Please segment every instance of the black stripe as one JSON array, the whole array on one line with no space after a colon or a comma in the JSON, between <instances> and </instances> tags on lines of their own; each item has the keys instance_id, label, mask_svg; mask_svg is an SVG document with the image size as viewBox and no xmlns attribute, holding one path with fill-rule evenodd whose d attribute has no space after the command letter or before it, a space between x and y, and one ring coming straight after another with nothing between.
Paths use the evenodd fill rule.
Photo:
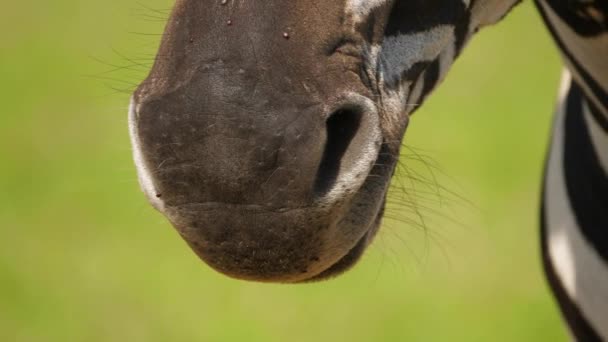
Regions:
<instances>
[{"instance_id":1,"label":"black stripe","mask_svg":"<svg viewBox=\"0 0 608 342\"><path fill-rule=\"evenodd\" d=\"M406 103L409 105L415 105L415 106L410 113L411 114L420 107L420 105L426 98L438 83L440 74L440 64L439 60L433 60L428 66L422 75L421 75L414 81L410 87L410 91L407 98ZM411 97L413 90L417 87L420 82L423 82L422 85L423 88L420 93L419 97L415 99Z\"/></svg>"},{"instance_id":2,"label":"black stripe","mask_svg":"<svg viewBox=\"0 0 608 342\"><path fill-rule=\"evenodd\" d=\"M568 324L572 333L577 341L593 342L597 341L601 342L602 340L598 334L584 317L577 306L568 295L563 287L559 278L556 274L549 256L547 235L546 216L547 214L545 206L544 195L541 206L541 243L542 263L548 283L555 297L564 317ZM543 188L543 194L545 193Z\"/></svg>"},{"instance_id":3,"label":"black stripe","mask_svg":"<svg viewBox=\"0 0 608 342\"><path fill-rule=\"evenodd\" d=\"M591 101L587 100L587 104L592 115L598 125L608 134L608 118L600 112L596 105Z\"/></svg>"},{"instance_id":4,"label":"black stripe","mask_svg":"<svg viewBox=\"0 0 608 342\"><path fill-rule=\"evenodd\" d=\"M565 124L564 151L564 174L568 196L581 232L589 243L604 260L608 261L608 179L598 159L592 142L589 135L589 131L583 116L583 105L584 101L582 89L573 81L567 101Z\"/></svg>"},{"instance_id":5,"label":"black stripe","mask_svg":"<svg viewBox=\"0 0 608 342\"><path fill-rule=\"evenodd\" d=\"M541 0L536 0L535 2L536 6L540 13L556 43L564 55L570 62L573 66L576 72L582 77L585 84L589 87L591 91L600 102L604 112L608 111L608 94L596 81L581 65L560 38L555 30L555 29L548 17L540 2Z\"/></svg>"},{"instance_id":6,"label":"black stripe","mask_svg":"<svg viewBox=\"0 0 608 342\"><path fill-rule=\"evenodd\" d=\"M426 31L435 27L443 25L455 25L469 12L462 1L426 0L408 0L406 1L396 1L393 5L385 31L385 36L395 36L403 34L409 34Z\"/></svg>"},{"instance_id":7,"label":"black stripe","mask_svg":"<svg viewBox=\"0 0 608 342\"><path fill-rule=\"evenodd\" d=\"M403 71L403 72L401 76L401 80L396 80L399 81L407 81L411 82L416 80L420 75L420 74L426 70L433 61L421 61L414 63L411 67Z\"/></svg>"},{"instance_id":8,"label":"black stripe","mask_svg":"<svg viewBox=\"0 0 608 342\"><path fill-rule=\"evenodd\" d=\"M438 83L440 74L440 63L438 58L426 69L424 76L424 85L419 102L422 103Z\"/></svg>"},{"instance_id":9,"label":"black stripe","mask_svg":"<svg viewBox=\"0 0 608 342\"><path fill-rule=\"evenodd\" d=\"M547 2L554 12L578 34L585 37L597 36L608 31L608 20L606 16L608 13L608 1L604 0L586 1L576 0L565 1L549 1ZM603 16L594 16L593 13L603 13Z\"/></svg>"},{"instance_id":10,"label":"black stripe","mask_svg":"<svg viewBox=\"0 0 608 342\"><path fill-rule=\"evenodd\" d=\"M585 318L576 304L569 296L563 286L559 277L556 273L549 254L548 242L548 236L547 215L552 215L547 210L545 201L546 191L546 180L549 164L549 158L546 159L544 173L545 177L542 188L540 222L541 247L542 263L548 283L555 297L564 317L568 324L572 333L577 341L602 341L599 335ZM572 93L572 87L577 88L572 81L570 85L571 88L563 105L567 111L574 101L574 105L580 105L580 90L575 89ZM553 134L557 134L555 130L564 129L564 127L556 126ZM550 156L552 149L557 146L550 146L548 156ZM563 142L557 142L558 144Z\"/></svg>"},{"instance_id":11,"label":"black stripe","mask_svg":"<svg viewBox=\"0 0 608 342\"><path fill-rule=\"evenodd\" d=\"M465 44L467 36L469 35L470 27L471 11L467 11L459 23L455 26L454 33L454 39L455 37L454 46L454 58L460 55L461 51ZM472 1L470 6L470 8L474 8L474 1Z\"/></svg>"}]
</instances>

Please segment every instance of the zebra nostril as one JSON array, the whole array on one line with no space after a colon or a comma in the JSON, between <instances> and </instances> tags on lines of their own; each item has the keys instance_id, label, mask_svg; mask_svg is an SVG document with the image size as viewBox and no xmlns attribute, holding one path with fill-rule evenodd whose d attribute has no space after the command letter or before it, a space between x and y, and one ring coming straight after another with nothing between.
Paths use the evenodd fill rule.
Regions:
<instances>
[{"instance_id":1,"label":"zebra nostril","mask_svg":"<svg viewBox=\"0 0 608 342\"><path fill-rule=\"evenodd\" d=\"M361 124L361 110L354 106L339 109L330 115L326 122L326 142L323 155L316 177L314 189L316 195L322 197L333 188L341 168L342 161Z\"/></svg>"},{"instance_id":2,"label":"zebra nostril","mask_svg":"<svg viewBox=\"0 0 608 342\"><path fill-rule=\"evenodd\" d=\"M382 139L382 135L379 123L378 111L374 103L367 97L353 93L345 94L337 107L326 120L326 126L324 134L325 139L323 147L323 152L315 176L313 184L313 192L316 199L327 203L337 201L355 193L364 182L377 159Z\"/></svg>"}]
</instances>

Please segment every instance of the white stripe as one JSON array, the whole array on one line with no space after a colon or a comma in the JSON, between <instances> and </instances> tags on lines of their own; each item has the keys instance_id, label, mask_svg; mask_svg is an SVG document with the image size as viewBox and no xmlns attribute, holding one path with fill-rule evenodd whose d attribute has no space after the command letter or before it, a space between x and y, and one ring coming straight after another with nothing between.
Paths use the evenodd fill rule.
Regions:
<instances>
[{"instance_id":1,"label":"white stripe","mask_svg":"<svg viewBox=\"0 0 608 342\"><path fill-rule=\"evenodd\" d=\"M415 83L413 89L410 89L410 94L408 98L409 99L409 103L407 103L408 107L406 109L408 112L414 109L420 105L421 105L420 101L422 100L422 92L424 88L425 82L424 72Z\"/></svg>"},{"instance_id":2,"label":"white stripe","mask_svg":"<svg viewBox=\"0 0 608 342\"><path fill-rule=\"evenodd\" d=\"M387 2L387 0L348 0L346 6L346 11L352 15L353 15L355 22L359 22L365 20L370 12L374 9L381 6Z\"/></svg>"},{"instance_id":3,"label":"white stripe","mask_svg":"<svg viewBox=\"0 0 608 342\"><path fill-rule=\"evenodd\" d=\"M439 79L443 79L443 78L447 73L453 64L456 57L456 48L455 44L448 44L444 49L439 58L440 66ZM455 35L452 38L454 42L456 39Z\"/></svg>"},{"instance_id":4,"label":"white stripe","mask_svg":"<svg viewBox=\"0 0 608 342\"><path fill-rule=\"evenodd\" d=\"M382 45L382 49L380 53L381 70L385 80L401 79L402 72L412 67L416 62L431 61L435 60L446 46L453 38L453 31L454 27L450 25L441 25L426 31L409 34L402 34L395 36L386 37Z\"/></svg>"},{"instance_id":5,"label":"white stripe","mask_svg":"<svg viewBox=\"0 0 608 342\"><path fill-rule=\"evenodd\" d=\"M564 128L565 108L567 104L563 101L558 111L555 125L551 151L549 159L544 198L546 206L546 218L549 259L567 294L581 311L584 316L601 336L608 339L608 267L586 240L580 231L570 204L565 186L565 180L563 166L564 140ZM564 79L570 79L568 74Z\"/></svg>"},{"instance_id":6,"label":"white stripe","mask_svg":"<svg viewBox=\"0 0 608 342\"><path fill-rule=\"evenodd\" d=\"M151 173L144 159L141 148L141 143L138 135L136 123L136 110L133 98L131 98L129 109L128 121L129 131L132 148L133 156L138 176L140 187L147 197L149 201L157 210L161 210L164 205L163 201L157 197L157 192L152 179Z\"/></svg>"}]
</instances>

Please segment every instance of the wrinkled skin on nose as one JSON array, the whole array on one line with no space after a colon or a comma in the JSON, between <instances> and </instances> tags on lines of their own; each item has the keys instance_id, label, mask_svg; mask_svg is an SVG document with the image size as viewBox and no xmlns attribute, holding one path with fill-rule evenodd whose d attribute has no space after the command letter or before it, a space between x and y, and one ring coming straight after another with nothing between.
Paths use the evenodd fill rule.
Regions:
<instances>
[{"instance_id":1,"label":"wrinkled skin on nose","mask_svg":"<svg viewBox=\"0 0 608 342\"><path fill-rule=\"evenodd\" d=\"M164 34L155 64L148 77L134 93L130 117L130 131L141 184L150 202L165 215L198 256L216 270L237 278L262 281L297 282L324 278L342 272L355 262L376 233L394 160L407 119L391 123L390 132L383 117L385 109L379 106L373 78L364 66L363 34L374 34L351 25L340 1L314 2L315 11L310 11L311 3L303 1L234 1L223 5L221 1L182 0L177 2Z\"/></svg>"}]
</instances>

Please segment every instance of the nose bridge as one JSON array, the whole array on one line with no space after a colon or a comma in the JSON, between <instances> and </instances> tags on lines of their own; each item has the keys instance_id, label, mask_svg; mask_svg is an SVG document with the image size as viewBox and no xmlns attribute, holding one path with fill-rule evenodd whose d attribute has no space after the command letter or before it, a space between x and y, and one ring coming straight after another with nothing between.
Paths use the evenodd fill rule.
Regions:
<instances>
[{"instance_id":1,"label":"nose bridge","mask_svg":"<svg viewBox=\"0 0 608 342\"><path fill-rule=\"evenodd\" d=\"M251 82L273 87L276 93L299 92L317 95L332 91L346 77L352 82L355 75L347 75L346 70L359 70L359 63L353 58L328 58L337 43L343 40L342 36L348 25L344 21L344 7L342 1L316 2L313 7L308 0L280 1L229 1L225 3L219 0L182 0L177 2L167 25L154 66L147 82L152 83L157 82L166 83L168 88L206 69L221 69L232 68L234 72L241 71ZM222 79L216 79L215 87L222 86Z\"/></svg>"}]
</instances>

